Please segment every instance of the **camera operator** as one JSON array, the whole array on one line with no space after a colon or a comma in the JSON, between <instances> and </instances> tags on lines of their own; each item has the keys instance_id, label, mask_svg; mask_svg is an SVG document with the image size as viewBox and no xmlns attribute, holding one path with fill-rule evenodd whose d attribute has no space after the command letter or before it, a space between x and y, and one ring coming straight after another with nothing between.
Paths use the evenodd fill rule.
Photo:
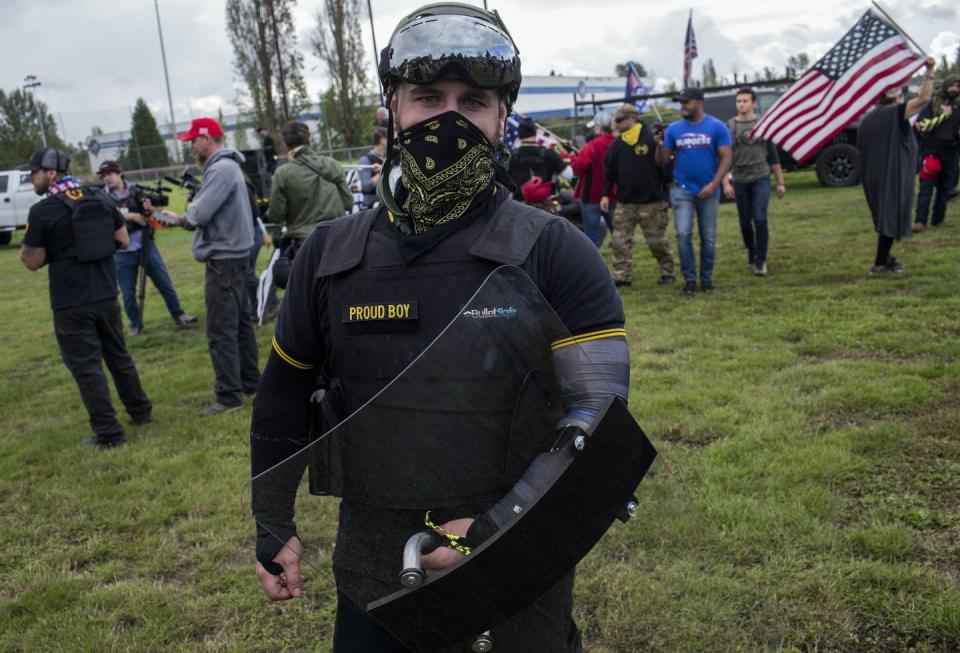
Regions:
<instances>
[{"instance_id":1,"label":"camera operator","mask_svg":"<svg viewBox=\"0 0 960 653\"><path fill-rule=\"evenodd\" d=\"M96 172L105 185L104 191L123 215L130 238L130 244L126 250L119 250L113 255L125 312L128 318L131 335L139 335L143 328L136 296L137 276L141 265L165 301L167 308L177 327L190 328L198 324L197 318L184 312L181 306L175 289L159 251L152 239L152 229L148 220L153 208L150 199L141 195L136 186L126 180L117 161L104 161Z\"/></svg>"},{"instance_id":2,"label":"camera operator","mask_svg":"<svg viewBox=\"0 0 960 653\"><path fill-rule=\"evenodd\" d=\"M222 147L223 131L219 123L210 117L193 119L189 132L177 135L178 140L189 141L203 168L203 182L184 216L176 216L184 227L196 228L192 248L195 259L205 264L205 301L208 344L215 375L215 401L201 412L201 416L212 416L241 408L243 394L254 394L259 384L258 354L252 319L245 307L250 252L254 242L254 218L240 165L245 159L239 152Z\"/></svg>"}]
</instances>

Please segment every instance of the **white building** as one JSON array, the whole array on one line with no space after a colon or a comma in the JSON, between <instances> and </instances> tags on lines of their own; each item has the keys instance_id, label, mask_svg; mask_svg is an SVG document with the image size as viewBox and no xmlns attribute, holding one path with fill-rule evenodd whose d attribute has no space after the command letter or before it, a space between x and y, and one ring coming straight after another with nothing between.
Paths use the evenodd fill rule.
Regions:
<instances>
[{"instance_id":1,"label":"white building","mask_svg":"<svg viewBox=\"0 0 960 653\"><path fill-rule=\"evenodd\" d=\"M574 114L574 98L581 100L621 98L625 93L625 78L616 77L527 76L523 80L515 110L537 120L560 117L572 118ZM123 150L129 148L130 131L125 130L89 135L86 140L93 170L106 160L117 159ZM239 115L224 116L227 146L234 147ZM323 116L317 105L295 119L309 125L314 132ZM176 160L175 156L177 143L169 129L169 124L158 124L172 161ZM250 148L258 147L259 142L254 125L246 127L246 140ZM189 130L190 120L177 122L175 128L178 134ZM580 107L580 117L589 117L593 114L591 107Z\"/></svg>"}]
</instances>

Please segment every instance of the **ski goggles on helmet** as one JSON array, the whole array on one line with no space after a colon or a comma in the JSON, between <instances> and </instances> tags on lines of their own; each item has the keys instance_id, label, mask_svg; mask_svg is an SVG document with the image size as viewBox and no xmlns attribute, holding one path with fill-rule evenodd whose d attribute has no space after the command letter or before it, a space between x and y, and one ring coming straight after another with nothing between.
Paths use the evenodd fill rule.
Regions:
<instances>
[{"instance_id":1,"label":"ski goggles on helmet","mask_svg":"<svg viewBox=\"0 0 960 653\"><path fill-rule=\"evenodd\" d=\"M516 46L495 11L483 16L448 13L431 13L428 6L422 13L414 14L395 31L388 46L381 53L379 75L385 90L391 87L396 80L422 85L444 78L460 79L473 86L487 89L509 87L508 97L511 104L516 101L521 80L520 63Z\"/></svg>"}]
</instances>

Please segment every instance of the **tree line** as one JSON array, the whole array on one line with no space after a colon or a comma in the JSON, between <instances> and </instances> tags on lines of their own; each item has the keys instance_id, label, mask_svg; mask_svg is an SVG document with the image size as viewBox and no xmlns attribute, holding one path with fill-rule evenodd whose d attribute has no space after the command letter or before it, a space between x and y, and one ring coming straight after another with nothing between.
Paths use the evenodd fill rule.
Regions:
<instances>
[{"instance_id":1,"label":"tree line","mask_svg":"<svg viewBox=\"0 0 960 653\"><path fill-rule=\"evenodd\" d=\"M308 109L311 103L304 79L305 56L298 46L292 11L297 0L225 0L227 32L233 51L233 67L238 82L236 102L241 115L230 135L235 149L249 149L246 130L251 127L265 126L274 136L275 143L282 148L282 140L277 137L282 126ZM332 148L361 146L369 143L375 115L378 80L370 78L361 34L362 0L323 0L309 35L311 52L326 69L328 84L318 97L323 118L321 142ZM78 173L88 172L83 144L66 144L49 109L23 88L7 92L0 90L0 168L8 168L25 161L33 150L41 145L41 121L48 145L68 150ZM121 163L127 170L170 166L170 156L155 119L144 99L138 98L131 117L131 138L120 154ZM805 52L789 56L783 76L795 79L812 64ZM712 58L702 64L702 84L709 87L732 82L730 76L719 77ZM752 76L732 74L734 83L776 79L780 72L767 66ZM951 64L944 55L936 72L938 77L960 73L960 45ZM630 60L615 65L614 74L623 77L632 63L641 77L654 76L640 61ZM189 161L193 158L189 148L181 149L181 160ZM224 126L222 110L217 117ZM667 91L678 90L675 83Z\"/></svg>"}]
</instances>

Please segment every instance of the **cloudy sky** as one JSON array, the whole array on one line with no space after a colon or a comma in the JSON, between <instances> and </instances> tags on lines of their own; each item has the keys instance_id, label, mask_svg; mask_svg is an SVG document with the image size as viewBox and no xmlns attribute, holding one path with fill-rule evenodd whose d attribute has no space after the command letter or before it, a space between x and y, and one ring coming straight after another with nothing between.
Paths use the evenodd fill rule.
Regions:
<instances>
[{"instance_id":1,"label":"cloudy sky","mask_svg":"<svg viewBox=\"0 0 960 653\"><path fill-rule=\"evenodd\" d=\"M519 45L525 74L612 75L615 64L630 59L639 60L660 83L682 76L682 46L688 12L692 9L700 57L694 63L697 78L705 59L713 58L718 74L751 73L769 66L782 70L789 55L805 51L814 62L833 45L870 5L864 0L797 0L791 3L779 2L717 0L699 5L671 0L488 0L490 8L498 9ZM81 141L95 124L106 131L128 128L131 106L142 96L162 122L168 115L153 0L6 0L0 26L0 88L9 91L22 84L24 75L34 74L42 81L39 96L57 116L69 141ZM159 0L176 118L235 112L236 83L225 25L223 0ZM882 4L914 39L931 54L954 54L960 41L960 2L956 0L886 0ZM305 51L307 85L314 99L327 83L318 59L312 55L311 42L322 0L299 0L295 14L300 47ZM378 47L383 47L398 19L422 3L402 0L371 0ZM374 66L369 21L364 17L363 32L372 76Z\"/></svg>"}]
</instances>

